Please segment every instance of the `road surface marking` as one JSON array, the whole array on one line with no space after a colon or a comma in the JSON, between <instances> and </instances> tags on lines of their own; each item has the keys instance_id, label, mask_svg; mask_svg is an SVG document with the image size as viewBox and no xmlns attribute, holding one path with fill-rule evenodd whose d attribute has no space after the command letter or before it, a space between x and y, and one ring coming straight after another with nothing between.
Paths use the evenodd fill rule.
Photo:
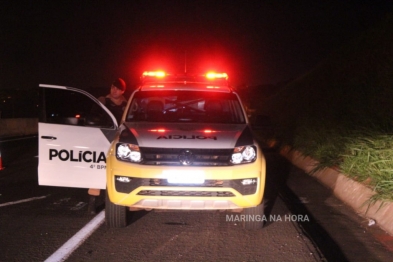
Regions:
<instances>
[{"instance_id":1,"label":"road surface marking","mask_svg":"<svg viewBox=\"0 0 393 262\"><path fill-rule=\"evenodd\" d=\"M50 257L45 260L45 262L54 262L65 261L72 253L104 222L105 218L105 211L101 211L98 215L93 218L88 224L78 232L54 253Z\"/></svg>"},{"instance_id":2,"label":"road surface marking","mask_svg":"<svg viewBox=\"0 0 393 262\"><path fill-rule=\"evenodd\" d=\"M21 203L28 202L41 199L48 197L50 195L46 195L48 196L35 197L21 200L0 204L0 207L12 205Z\"/></svg>"}]
</instances>

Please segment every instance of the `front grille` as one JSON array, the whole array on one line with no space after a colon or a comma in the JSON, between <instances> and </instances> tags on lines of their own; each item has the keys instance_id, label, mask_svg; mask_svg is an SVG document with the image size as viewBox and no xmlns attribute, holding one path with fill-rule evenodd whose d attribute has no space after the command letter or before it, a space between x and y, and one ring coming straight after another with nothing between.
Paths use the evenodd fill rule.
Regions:
<instances>
[{"instance_id":1,"label":"front grille","mask_svg":"<svg viewBox=\"0 0 393 262\"><path fill-rule=\"evenodd\" d=\"M233 188L243 195L248 195L255 194L257 188L257 184L249 185L242 185L241 183L242 179L228 180L206 180L201 184L176 184L168 183L167 179L150 179L134 178L130 177L131 181L128 183L120 182L116 179L120 176L115 176L115 185L116 191L123 193L130 193L139 187L144 186L149 186L153 187L157 186L180 187L193 187L224 188ZM165 190L165 192L171 192L166 190ZM181 192L179 191L173 191L176 192ZM151 191L156 191L155 189Z\"/></svg>"},{"instance_id":2,"label":"front grille","mask_svg":"<svg viewBox=\"0 0 393 262\"><path fill-rule=\"evenodd\" d=\"M204 183L200 184L174 184L168 183L167 179L150 179L148 185L149 186L173 186L192 187L228 187L229 185L229 180L205 180ZM148 183L143 183L144 185Z\"/></svg>"},{"instance_id":3,"label":"front grille","mask_svg":"<svg viewBox=\"0 0 393 262\"><path fill-rule=\"evenodd\" d=\"M232 192L226 191L213 191L215 192L209 191L186 191L166 190L143 190L138 193L138 195L151 196L189 196L210 197L231 197L235 196Z\"/></svg>"},{"instance_id":4,"label":"front grille","mask_svg":"<svg viewBox=\"0 0 393 262\"><path fill-rule=\"evenodd\" d=\"M183 165L180 161L179 157L186 149L168 148L149 148L145 147L140 149L144 160L141 164L150 165L160 165L179 166ZM192 153L192 162L189 166L228 166L231 155L234 149L188 149L188 151Z\"/></svg>"}]
</instances>

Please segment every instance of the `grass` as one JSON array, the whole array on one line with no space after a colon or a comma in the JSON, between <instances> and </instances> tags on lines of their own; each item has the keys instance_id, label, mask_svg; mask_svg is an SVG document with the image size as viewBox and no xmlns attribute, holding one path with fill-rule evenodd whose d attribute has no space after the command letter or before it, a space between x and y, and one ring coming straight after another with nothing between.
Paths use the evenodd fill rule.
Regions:
<instances>
[{"instance_id":1,"label":"grass","mask_svg":"<svg viewBox=\"0 0 393 262\"><path fill-rule=\"evenodd\" d=\"M377 26L366 31L356 39L330 55L326 60L321 62L315 69L297 79L267 98L263 93L258 100L255 93L248 101L257 101L253 107L257 109L258 113L271 116L275 131L264 138L277 140L282 146L289 146L319 161L319 165L314 171L327 167L337 167L345 174L353 179L366 184L374 190L375 194L370 200L393 201L393 69L393 14L390 14Z\"/></svg>"},{"instance_id":2,"label":"grass","mask_svg":"<svg viewBox=\"0 0 393 262\"><path fill-rule=\"evenodd\" d=\"M371 200L384 200L393 201L393 135L379 134L371 134L367 133L347 140L347 153L342 154L343 161L340 165L341 170L352 178L361 182L366 182L373 188L376 193Z\"/></svg>"},{"instance_id":3,"label":"grass","mask_svg":"<svg viewBox=\"0 0 393 262\"><path fill-rule=\"evenodd\" d=\"M311 173L329 167L339 168L340 172L357 181L366 184L375 192L370 201L382 200L383 201L393 201L393 130L387 130L384 128L353 128L334 126L334 127L325 125L313 126L302 125L293 131L293 140L286 140L285 136L279 137L280 132L276 132L270 137L264 136L264 139L278 139L282 146L289 146L294 149L300 151L304 155L316 159L319 163Z\"/></svg>"}]
</instances>

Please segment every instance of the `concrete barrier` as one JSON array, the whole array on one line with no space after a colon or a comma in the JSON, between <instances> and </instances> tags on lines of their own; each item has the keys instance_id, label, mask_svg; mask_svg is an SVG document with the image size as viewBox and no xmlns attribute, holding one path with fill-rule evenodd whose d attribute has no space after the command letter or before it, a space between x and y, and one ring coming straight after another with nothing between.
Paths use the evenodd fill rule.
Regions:
<instances>
[{"instance_id":1,"label":"concrete barrier","mask_svg":"<svg viewBox=\"0 0 393 262\"><path fill-rule=\"evenodd\" d=\"M36 118L14 118L10 119L0 119L0 137L19 136L31 135L38 134L38 119Z\"/></svg>"},{"instance_id":2,"label":"concrete barrier","mask_svg":"<svg viewBox=\"0 0 393 262\"><path fill-rule=\"evenodd\" d=\"M315 172L311 172L316 166L319 163L312 158L304 156L300 151L292 150L288 147L283 149L282 149L280 153L295 165L317 179L322 184L331 189L335 196L352 208L360 215L366 218L375 220L378 226L389 234L393 236L393 202L386 202L378 201L371 203L369 201L370 197L376 193L371 188L366 185L353 180L336 170L331 168L326 168Z\"/></svg>"}]
</instances>

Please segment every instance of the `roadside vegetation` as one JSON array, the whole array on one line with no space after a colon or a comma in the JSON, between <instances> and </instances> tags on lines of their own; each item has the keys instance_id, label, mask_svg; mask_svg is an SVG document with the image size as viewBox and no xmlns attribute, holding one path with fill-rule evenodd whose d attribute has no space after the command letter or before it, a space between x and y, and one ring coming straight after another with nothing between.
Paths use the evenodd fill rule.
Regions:
<instances>
[{"instance_id":1,"label":"roadside vegetation","mask_svg":"<svg viewBox=\"0 0 393 262\"><path fill-rule=\"evenodd\" d=\"M369 29L356 39L341 48L331 55L312 71L288 84L269 97L260 95L257 100L249 98L251 106L256 109L257 114L270 115L275 131L265 136L265 139L274 139L282 146L289 146L319 161L319 165L315 170L327 167L335 167L353 179L368 185L376 192L371 201L379 200L393 201L393 15L390 15L374 28Z\"/></svg>"}]
</instances>

